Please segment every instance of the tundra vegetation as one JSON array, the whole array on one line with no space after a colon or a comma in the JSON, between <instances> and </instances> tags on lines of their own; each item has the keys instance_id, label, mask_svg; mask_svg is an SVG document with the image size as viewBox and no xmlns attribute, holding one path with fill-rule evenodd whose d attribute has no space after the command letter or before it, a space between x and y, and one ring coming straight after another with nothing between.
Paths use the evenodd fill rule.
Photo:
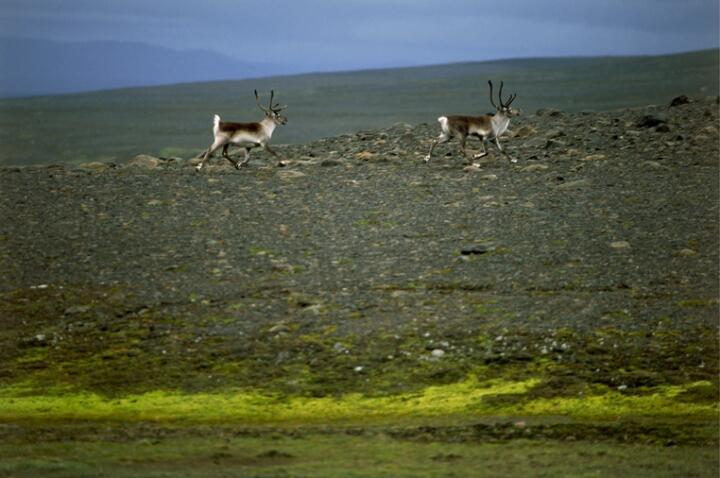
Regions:
<instances>
[{"instance_id":1,"label":"tundra vegetation","mask_svg":"<svg viewBox=\"0 0 720 478\"><path fill-rule=\"evenodd\" d=\"M266 151L254 151L248 167L237 171L227 161L211 161L198 175L190 158L140 156L126 162L92 162L0 168L0 440L0 476L107 477L205 476L308 477L395 476L718 476L718 98L697 96L668 108L672 94L660 105L588 113L546 107L515 118L502 143L517 163L494 151L467 166L455 144L439 144L429 165L422 161L438 131L436 124L400 124L276 148L287 164L277 169ZM467 149L479 152L479 141L468 139Z\"/></svg>"}]
</instances>

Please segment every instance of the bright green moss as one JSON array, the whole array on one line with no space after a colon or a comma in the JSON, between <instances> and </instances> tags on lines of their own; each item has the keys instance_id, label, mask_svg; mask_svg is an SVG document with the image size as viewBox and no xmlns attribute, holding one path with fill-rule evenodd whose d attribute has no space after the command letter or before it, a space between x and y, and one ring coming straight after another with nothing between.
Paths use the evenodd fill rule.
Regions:
<instances>
[{"instance_id":1,"label":"bright green moss","mask_svg":"<svg viewBox=\"0 0 720 478\"><path fill-rule=\"evenodd\" d=\"M112 399L89 393L57 393L50 395L27 395L21 387L5 388L0 395L0 419L92 419L142 421L184 421L212 422L232 420L250 423L306 423L346 421L351 422L382 421L401 418L417 418L460 415L467 416L502 415L565 415L577 418L599 418L611 416L688 416L705 417L716 416L718 411L717 403L689 403L676 399L690 388L707 385L705 383L658 387L643 395L625 396L621 392L608 390L603 394L573 398L543 398L505 404L501 401L484 399L488 397L524 394L539 383L536 379L514 382L500 380L480 383L473 377L459 383L428 387L419 392L381 397L368 397L357 393L335 397L292 397L268 395L245 390L190 394L167 391L158 391Z\"/></svg>"}]
</instances>

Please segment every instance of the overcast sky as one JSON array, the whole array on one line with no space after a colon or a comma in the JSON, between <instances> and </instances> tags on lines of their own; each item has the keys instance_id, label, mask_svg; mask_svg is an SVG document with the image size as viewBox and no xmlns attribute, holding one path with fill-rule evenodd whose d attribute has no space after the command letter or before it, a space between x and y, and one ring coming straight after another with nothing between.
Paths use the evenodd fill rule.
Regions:
<instances>
[{"instance_id":1,"label":"overcast sky","mask_svg":"<svg viewBox=\"0 0 720 478\"><path fill-rule=\"evenodd\" d=\"M658 54L719 47L719 0L492 0L294 0L0 0L0 35L71 41L100 40L134 41L178 49L210 49L241 59L294 66L302 70L330 70L413 65L520 57L584 55Z\"/></svg>"}]
</instances>

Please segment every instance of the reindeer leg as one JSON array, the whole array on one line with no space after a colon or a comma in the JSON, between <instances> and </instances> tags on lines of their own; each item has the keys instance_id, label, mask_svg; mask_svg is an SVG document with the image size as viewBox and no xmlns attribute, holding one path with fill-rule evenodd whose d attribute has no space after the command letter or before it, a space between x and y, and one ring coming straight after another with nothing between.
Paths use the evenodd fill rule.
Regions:
<instances>
[{"instance_id":1,"label":"reindeer leg","mask_svg":"<svg viewBox=\"0 0 720 478\"><path fill-rule=\"evenodd\" d=\"M500 145L498 137L495 137L495 143L499 151L505 155L512 163L516 163L517 159L512 158Z\"/></svg>"},{"instance_id":2,"label":"reindeer leg","mask_svg":"<svg viewBox=\"0 0 720 478\"><path fill-rule=\"evenodd\" d=\"M445 143L449 141L451 138L450 136L444 133L441 133L439 137L435 140L433 142L431 145L428 155L424 158L425 164L429 164L431 157L435 147L439 144Z\"/></svg>"},{"instance_id":3,"label":"reindeer leg","mask_svg":"<svg viewBox=\"0 0 720 478\"><path fill-rule=\"evenodd\" d=\"M488 153L485 144L487 140L487 138L480 138L481 140L481 146L482 152L478 154L474 155L473 159L479 159L487 155Z\"/></svg>"},{"instance_id":4,"label":"reindeer leg","mask_svg":"<svg viewBox=\"0 0 720 478\"><path fill-rule=\"evenodd\" d=\"M276 166L279 167L285 166L285 165L279 155L272 149L270 147L268 143L264 143L260 145L268 152L274 156L278 159Z\"/></svg>"},{"instance_id":5,"label":"reindeer leg","mask_svg":"<svg viewBox=\"0 0 720 478\"><path fill-rule=\"evenodd\" d=\"M242 161L238 161L235 165L236 169L240 169L245 166L246 166L249 161L250 157L249 154L249 148L247 147L241 147L241 152L242 150L244 154L244 158Z\"/></svg>"},{"instance_id":6,"label":"reindeer leg","mask_svg":"<svg viewBox=\"0 0 720 478\"><path fill-rule=\"evenodd\" d=\"M465 163L469 162L467 157L466 148L466 136L460 136L460 149Z\"/></svg>"},{"instance_id":7,"label":"reindeer leg","mask_svg":"<svg viewBox=\"0 0 720 478\"><path fill-rule=\"evenodd\" d=\"M226 159L237 169L239 169L238 162L237 162L230 157L228 153L228 149L230 145L230 143L223 145L223 147L222 156Z\"/></svg>"},{"instance_id":8,"label":"reindeer leg","mask_svg":"<svg viewBox=\"0 0 720 478\"><path fill-rule=\"evenodd\" d=\"M225 144L222 139L216 139L210 147L208 148L199 164L196 167L196 171L200 171L207 160L217 149Z\"/></svg>"}]
</instances>

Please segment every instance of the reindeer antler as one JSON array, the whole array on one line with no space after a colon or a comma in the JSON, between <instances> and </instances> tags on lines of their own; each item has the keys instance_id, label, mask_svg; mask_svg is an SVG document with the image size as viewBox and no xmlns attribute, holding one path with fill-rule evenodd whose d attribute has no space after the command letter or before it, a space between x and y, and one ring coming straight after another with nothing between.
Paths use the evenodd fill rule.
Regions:
<instances>
[{"instance_id":1,"label":"reindeer antler","mask_svg":"<svg viewBox=\"0 0 720 478\"><path fill-rule=\"evenodd\" d=\"M497 107L494 102L493 97L493 88L492 81L490 80L488 80L488 82L490 90L490 101L494 108L495 107L497 110Z\"/></svg>"},{"instance_id":2,"label":"reindeer antler","mask_svg":"<svg viewBox=\"0 0 720 478\"><path fill-rule=\"evenodd\" d=\"M269 110L264 107L260 104L260 102L257 90L254 90L255 97L256 99L256 103L257 105L264 113L269 114Z\"/></svg>"},{"instance_id":3,"label":"reindeer antler","mask_svg":"<svg viewBox=\"0 0 720 478\"><path fill-rule=\"evenodd\" d=\"M501 106L501 107L505 108L509 107L512 102L514 101L517 96L517 94L515 93L510 95L508 100L506 101L508 102L503 102L502 95L503 83L501 80L501 83L498 96Z\"/></svg>"}]
</instances>

